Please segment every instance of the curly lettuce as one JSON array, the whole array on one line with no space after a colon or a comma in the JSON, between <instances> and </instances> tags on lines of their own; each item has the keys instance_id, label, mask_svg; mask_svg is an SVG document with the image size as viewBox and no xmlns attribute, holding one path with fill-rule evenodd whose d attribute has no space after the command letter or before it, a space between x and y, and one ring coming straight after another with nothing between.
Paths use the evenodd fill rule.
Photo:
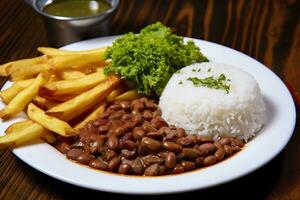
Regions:
<instances>
[{"instance_id":1,"label":"curly lettuce","mask_svg":"<svg viewBox=\"0 0 300 200\"><path fill-rule=\"evenodd\" d=\"M204 62L209 60L200 52L200 48L196 46L193 41L184 42L183 38L172 33L170 28L166 27L159 22L157 22L142 29L139 34L128 33L118 38L114 41L112 46L107 49L105 57L112 61L104 70L106 74L114 73L119 75L121 78L133 83L139 93L143 95L155 97L160 96L162 92L173 73L188 65L198 62Z\"/></svg>"}]
</instances>

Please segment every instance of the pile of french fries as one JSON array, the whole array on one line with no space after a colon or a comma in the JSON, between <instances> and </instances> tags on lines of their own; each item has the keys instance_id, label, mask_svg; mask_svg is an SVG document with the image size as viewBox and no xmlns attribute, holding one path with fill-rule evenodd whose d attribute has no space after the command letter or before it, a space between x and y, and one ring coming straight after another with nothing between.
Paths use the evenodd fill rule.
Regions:
<instances>
[{"instance_id":1,"label":"pile of french fries","mask_svg":"<svg viewBox=\"0 0 300 200\"><path fill-rule=\"evenodd\" d=\"M121 82L120 78L114 75L104 75L103 68L110 62L103 59L106 48L101 48L84 51L69 51L44 47L37 48L43 55L38 57L10 62L0 66L0 76L8 76L13 83L9 88L0 92L0 97L6 106L0 111L0 116L2 120L9 120L13 118L24 111L29 119L11 124L5 131L5 135L0 136L0 148L18 146L38 138L42 138L49 143L54 143L56 139L56 134L66 137L77 135L80 128L84 127L87 123L98 118L105 110L106 104L114 101L131 100L139 97L136 91L127 89Z\"/></svg>"}]
</instances>

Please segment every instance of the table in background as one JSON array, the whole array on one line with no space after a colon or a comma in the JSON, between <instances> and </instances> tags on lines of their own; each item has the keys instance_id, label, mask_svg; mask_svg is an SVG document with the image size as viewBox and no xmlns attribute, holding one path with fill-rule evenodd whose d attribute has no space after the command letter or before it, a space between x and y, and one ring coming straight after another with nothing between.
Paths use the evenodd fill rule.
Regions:
<instances>
[{"instance_id":1,"label":"table in background","mask_svg":"<svg viewBox=\"0 0 300 200\"><path fill-rule=\"evenodd\" d=\"M243 52L263 63L276 73L286 84L292 93L298 109L300 104L300 2L296 0L222 0L142 0L121 0L119 8L113 20L112 34L121 34L130 31L136 31L153 22L160 21L172 28L175 33L179 35L203 39L222 44ZM300 130L298 117L294 135L285 149L273 160L265 166L251 174L230 183L204 190L174 195L163 196L164 199L185 198L196 195L198 199L221 196L226 199L300 199ZM94 196L100 199L118 199L130 196L104 193L81 188L56 180L41 173L28 166L17 158L8 150L0 150L0 199L75 199L81 196ZM47 36L41 20L37 14L27 5L20 0L0 0L0 63L18 59L37 56L36 48L40 46L47 46ZM142 197L134 196L130 199L161 199L161 196L154 196Z\"/></svg>"}]
</instances>

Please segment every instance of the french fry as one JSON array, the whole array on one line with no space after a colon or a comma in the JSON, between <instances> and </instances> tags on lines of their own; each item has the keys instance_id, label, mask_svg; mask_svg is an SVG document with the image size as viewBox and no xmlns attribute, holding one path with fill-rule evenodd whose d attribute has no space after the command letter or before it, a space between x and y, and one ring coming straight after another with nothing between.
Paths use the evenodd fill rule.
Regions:
<instances>
[{"instance_id":1,"label":"french fry","mask_svg":"<svg viewBox=\"0 0 300 200\"><path fill-rule=\"evenodd\" d=\"M77 134L78 132L74 129L66 122L54 117L48 115L41 109L36 106L32 103L31 102L28 106L27 110L27 114L29 118L42 126L47 129L52 131L65 137L68 137Z\"/></svg>"},{"instance_id":2,"label":"french fry","mask_svg":"<svg viewBox=\"0 0 300 200\"><path fill-rule=\"evenodd\" d=\"M57 105L58 103L53 101L40 96L37 96L33 98L32 102L40 108L44 110L47 110Z\"/></svg>"},{"instance_id":3,"label":"french fry","mask_svg":"<svg viewBox=\"0 0 300 200\"><path fill-rule=\"evenodd\" d=\"M1 65L0 66L0 76L8 76L17 71L25 67L31 66L39 64L44 63L47 61L47 57L45 56L42 56L33 58L27 59L25 59L9 62L5 64Z\"/></svg>"},{"instance_id":4,"label":"french fry","mask_svg":"<svg viewBox=\"0 0 300 200\"><path fill-rule=\"evenodd\" d=\"M46 82L50 82L62 80L54 74L50 74L49 76L49 80Z\"/></svg>"},{"instance_id":5,"label":"french fry","mask_svg":"<svg viewBox=\"0 0 300 200\"><path fill-rule=\"evenodd\" d=\"M22 121L16 122L12 124L5 130L5 134L8 135L12 133L14 133L22 131L30 126L35 123L36 122L34 122L30 120L25 120L27 121ZM40 137L40 138L51 144L55 142L56 141L56 137L51 132L46 129L45 129L41 132ZM26 137L25 135L24 137Z\"/></svg>"},{"instance_id":6,"label":"french fry","mask_svg":"<svg viewBox=\"0 0 300 200\"><path fill-rule=\"evenodd\" d=\"M23 90L19 93L10 101L6 107L0 111L0 117L3 119L8 119L16 115L24 109L31 100L38 94L39 88L44 82L45 80L42 74L39 74L30 86Z\"/></svg>"},{"instance_id":7,"label":"french fry","mask_svg":"<svg viewBox=\"0 0 300 200\"><path fill-rule=\"evenodd\" d=\"M54 72L72 68L72 66L78 66L87 64L92 63L99 62L104 60L104 54L106 49L104 49L100 52L95 52L88 54L68 55L56 56L50 59L48 64L52 71Z\"/></svg>"},{"instance_id":8,"label":"french fry","mask_svg":"<svg viewBox=\"0 0 300 200\"><path fill-rule=\"evenodd\" d=\"M56 116L61 119L67 121L69 121L95 105L96 104L103 100L109 92L113 90L115 86L119 83L120 79L114 76L110 76L106 81L102 82L98 85L91 89L65 102L53 107L45 113L52 116Z\"/></svg>"},{"instance_id":9,"label":"french fry","mask_svg":"<svg viewBox=\"0 0 300 200\"><path fill-rule=\"evenodd\" d=\"M30 86L35 79L34 78L32 79L28 79L14 82L14 84L24 89Z\"/></svg>"},{"instance_id":10,"label":"french fry","mask_svg":"<svg viewBox=\"0 0 300 200\"><path fill-rule=\"evenodd\" d=\"M53 48L47 47L39 47L37 50L45 55L52 57L56 56L60 56L82 54L86 54L97 53L101 54L104 50L105 52L106 47L99 48L90 50L78 51L70 51Z\"/></svg>"},{"instance_id":11,"label":"french fry","mask_svg":"<svg viewBox=\"0 0 300 200\"><path fill-rule=\"evenodd\" d=\"M83 74L88 74L93 73L97 71L98 71L98 69L102 68L108 65L109 63L104 60L101 60L96 62L90 63L88 63L80 65L75 65L71 66L71 68L69 69L79 71L85 73Z\"/></svg>"},{"instance_id":12,"label":"french fry","mask_svg":"<svg viewBox=\"0 0 300 200\"><path fill-rule=\"evenodd\" d=\"M120 101L133 100L140 97L140 96L137 92L136 90L130 90L122 94L115 98L115 101Z\"/></svg>"},{"instance_id":13,"label":"french fry","mask_svg":"<svg viewBox=\"0 0 300 200\"><path fill-rule=\"evenodd\" d=\"M68 80L76 79L85 77L85 73L84 73L80 71L72 70L68 70L70 71L62 71L62 72L57 74L61 79Z\"/></svg>"},{"instance_id":14,"label":"french fry","mask_svg":"<svg viewBox=\"0 0 300 200\"><path fill-rule=\"evenodd\" d=\"M102 103L84 119L74 127L75 129L79 130L79 129L84 127L87 123L98 118L105 110L105 108L106 104Z\"/></svg>"},{"instance_id":15,"label":"french fry","mask_svg":"<svg viewBox=\"0 0 300 200\"><path fill-rule=\"evenodd\" d=\"M31 85L34 79L29 79L27 80L16 82L10 87L7 89L0 92L0 96L2 100L5 104L7 104L20 92Z\"/></svg>"},{"instance_id":16,"label":"french fry","mask_svg":"<svg viewBox=\"0 0 300 200\"><path fill-rule=\"evenodd\" d=\"M11 72L11 80L14 81L18 81L35 77L38 74L45 71L49 70L49 66L45 63L46 64L41 64L30 66L25 66L22 68L14 72Z\"/></svg>"},{"instance_id":17,"label":"french fry","mask_svg":"<svg viewBox=\"0 0 300 200\"><path fill-rule=\"evenodd\" d=\"M69 94L77 93L83 91L85 91L93 87L99 83L107 79L107 76L103 74L103 69L100 70L102 71L98 71L94 73L90 74L78 79L66 80L64 80L46 83L44 87L50 91L52 95L56 95Z\"/></svg>"},{"instance_id":18,"label":"french fry","mask_svg":"<svg viewBox=\"0 0 300 200\"><path fill-rule=\"evenodd\" d=\"M11 63L6 63L1 65L0 66L0 76L9 76L9 71L11 67Z\"/></svg>"},{"instance_id":19,"label":"french fry","mask_svg":"<svg viewBox=\"0 0 300 200\"><path fill-rule=\"evenodd\" d=\"M124 89L122 88L118 88L114 90L108 95L107 94L106 101L109 102L113 102L117 96L121 95L124 91Z\"/></svg>"},{"instance_id":20,"label":"french fry","mask_svg":"<svg viewBox=\"0 0 300 200\"><path fill-rule=\"evenodd\" d=\"M33 124L34 122L30 120L25 120L27 121L22 121L16 122L12 124L5 130L5 134L7 135L12 133L20 131Z\"/></svg>"},{"instance_id":21,"label":"french fry","mask_svg":"<svg viewBox=\"0 0 300 200\"><path fill-rule=\"evenodd\" d=\"M3 148L11 146L18 146L25 143L33 140L38 138L46 132L48 131L45 129L40 125L36 123L32 123L32 124L22 129L18 129L17 131L9 132L9 134L5 135L0 137L0 149Z\"/></svg>"},{"instance_id":22,"label":"french fry","mask_svg":"<svg viewBox=\"0 0 300 200\"><path fill-rule=\"evenodd\" d=\"M59 102L59 103L67 101L73 98L79 94L72 94L56 95L52 95L52 91L48 90L47 88L41 87L39 91L39 94L38 95L47 99L55 102Z\"/></svg>"}]
</instances>

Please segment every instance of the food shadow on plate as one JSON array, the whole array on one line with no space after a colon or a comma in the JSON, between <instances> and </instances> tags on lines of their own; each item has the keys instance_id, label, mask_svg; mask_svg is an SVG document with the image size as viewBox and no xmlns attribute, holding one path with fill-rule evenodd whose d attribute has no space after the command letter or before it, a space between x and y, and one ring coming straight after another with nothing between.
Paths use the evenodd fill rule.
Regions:
<instances>
[{"instance_id":1,"label":"food shadow on plate","mask_svg":"<svg viewBox=\"0 0 300 200\"><path fill-rule=\"evenodd\" d=\"M205 198L212 199L220 199L218 198L227 199L266 199L277 184L282 172L284 160L284 152L281 152L280 154L267 164L261 168L239 179L220 185L206 189L180 193L161 195L132 195L118 194L96 191L79 187L69 184L60 181L47 176L39 172L35 171L34 175L39 181L44 180L42 182L47 185L48 191L56 199L80 199L84 196L84 199L93 199L98 196L100 199L111 200L127 199L134 200L158 200L162 199L166 200L183 199L195 199L195 197L201 199Z\"/></svg>"}]
</instances>

